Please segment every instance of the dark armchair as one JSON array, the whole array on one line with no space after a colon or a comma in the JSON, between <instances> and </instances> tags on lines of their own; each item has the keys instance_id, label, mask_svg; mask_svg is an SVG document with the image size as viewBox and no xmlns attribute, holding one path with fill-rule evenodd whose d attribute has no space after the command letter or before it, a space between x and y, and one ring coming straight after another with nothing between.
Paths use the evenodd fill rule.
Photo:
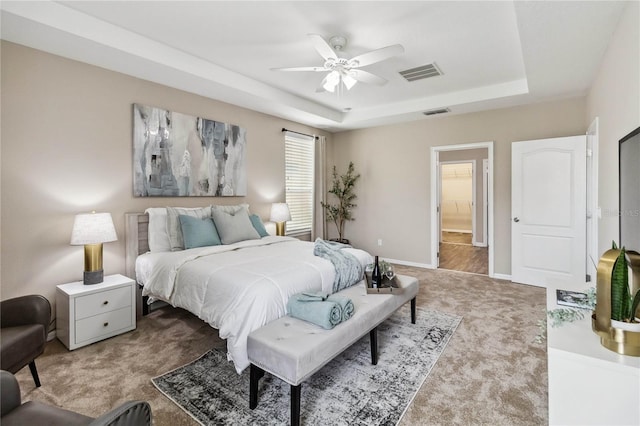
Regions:
<instances>
[{"instance_id":1,"label":"dark armchair","mask_svg":"<svg viewBox=\"0 0 640 426\"><path fill-rule=\"evenodd\" d=\"M101 426L140 426L151 425L151 409L148 403L143 401L129 401L101 416L95 419L67 410L33 401L22 404L19 385L15 377L9 372L2 370L0 374L0 387L2 391L0 395L0 403L1 415L0 422L3 426L24 425L74 426L78 425Z\"/></svg>"},{"instance_id":2,"label":"dark armchair","mask_svg":"<svg viewBox=\"0 0 640 426\"><path fill-rule=\"evenodd\" d=\"M41 295L28 295L5 300L0 302L0 369L15 373L28 364L36 386L41 387L34 359L43 353L47 337L51 314L51 307L49 301Z\"/></svg>"}]
</instances>

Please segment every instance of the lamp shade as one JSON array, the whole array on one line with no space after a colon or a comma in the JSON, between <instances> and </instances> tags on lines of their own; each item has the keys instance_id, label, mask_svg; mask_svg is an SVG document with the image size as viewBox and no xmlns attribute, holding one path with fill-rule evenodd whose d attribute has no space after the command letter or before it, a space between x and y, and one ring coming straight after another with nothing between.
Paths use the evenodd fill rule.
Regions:
<instances>
[{"instance_id":1,"label":"lamp shade","mask_svg":"<svg viewBox=\"0 0 640 426\"><path fill-rule=\"evenodd\" d=\"M111 215L110 213L95 213L82 214L76 214L72 232L70 245L82 245L97 244L115 241L117 240L117 236Z\"/></svg>"},{"instance_id":2,"label":"lamp shade","mask_svg":"<svg viewBox=\"0 0 640 426\"><path fill-rule=\"evenodd\" d=\"M271 209L270 220L277 223L281 222L285 222L291 220L291 217L288 205L285 203L273 203Z\"/></svg>"}]
</instances>

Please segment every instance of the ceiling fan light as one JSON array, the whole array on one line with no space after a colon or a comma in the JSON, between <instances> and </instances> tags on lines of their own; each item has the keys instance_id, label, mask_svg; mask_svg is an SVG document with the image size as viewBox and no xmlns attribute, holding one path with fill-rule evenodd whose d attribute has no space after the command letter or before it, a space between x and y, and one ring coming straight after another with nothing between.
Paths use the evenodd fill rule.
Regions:
<instances>
[{"instance_id":1,"label":"ceiling fan light","mask_svg":"<svg viewBox=\"0 0 640 426\"><path fill-rule=\"evenodd\" d=\"M342 79L343 82L348 91L349 90L357 83L357 80L350 75L349 74L345 74Z\"/></svg>"},{"instance_id":2,"label":"ceiling fan light","mask_svg":"<svg viewBox=\"0 0 640 426\"><path fill-rule=\"evenodd\" d=\"M332 93L334 92L336 87L340 82L340 75L337 71L333 71L327 75L324 80L322 86L325 90Z\"/></svg>"}]
</instances>

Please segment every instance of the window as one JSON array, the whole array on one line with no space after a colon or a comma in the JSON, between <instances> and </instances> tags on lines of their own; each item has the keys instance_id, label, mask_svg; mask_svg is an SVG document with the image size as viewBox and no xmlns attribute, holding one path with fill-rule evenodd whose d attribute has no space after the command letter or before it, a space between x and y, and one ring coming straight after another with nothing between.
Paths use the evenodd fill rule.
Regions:
<instances>
[{"instance_id":1,"label":"window","mask_svg":"<svg viewBox=\"0 0 640 426\"><path fill-rule=\"evenodd\" d=\"M286 202L289 207L292 219L286 223L286 235L311 233L313 222L314 176L314 154L315 150L314 137L295 134L291 132L285 132L285 170Z\"/></svg>"}]
</instances>

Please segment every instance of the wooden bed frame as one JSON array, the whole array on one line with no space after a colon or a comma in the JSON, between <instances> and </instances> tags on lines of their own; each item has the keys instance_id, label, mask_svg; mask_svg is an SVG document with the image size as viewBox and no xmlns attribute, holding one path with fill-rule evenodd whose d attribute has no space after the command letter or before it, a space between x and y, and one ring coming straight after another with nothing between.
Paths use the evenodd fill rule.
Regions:
<instances>
[{"instance_id":1,"label":"wooden bed frame","mask_svg":"<svg viewBox=\"0 0 640 426\"><path fill-rule=\"evenodd\" d=\"M125 213L125 275L136 281L135 264L137 256L149 251L148 236L149 216L145 213ZM136 309L138 320L141 316L149 313L149 307L147 303L147 297L142 295L142 288L139 284L137 287L137 309Z\"/></svg>"}]
</instances>

